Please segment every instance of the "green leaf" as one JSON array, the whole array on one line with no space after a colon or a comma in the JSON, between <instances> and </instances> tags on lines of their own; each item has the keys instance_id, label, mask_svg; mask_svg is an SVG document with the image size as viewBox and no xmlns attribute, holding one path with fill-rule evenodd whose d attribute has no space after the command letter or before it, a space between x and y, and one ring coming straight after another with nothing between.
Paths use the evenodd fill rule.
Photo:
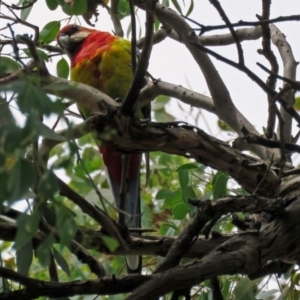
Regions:
<instances>
[{"instance_id":1,"label":"green leaf","mask_svg":"<svg viewBox=\"0 0 300 300\"><path fill-rule=\"evenodd\" d=\"M180 220L184 219L188 212L189 212L189 208L186 204L182 203L180 203L178 204L174 207L172 212L175 219Z\"/></svg>"},{"instance_id":2,"label":"green leaf","mask_svg":"<svg viewBox=\"0 0 300 300\"><path fill-rule=\"evenodd\" d=\"M32 165L27 159L21 158L15 162L12 168L8 173L7 177L5 179L1 184L6 185L7 190L9 193L7 200L11 202L22 198L22 197L29 189L34 184L36 179L36 175Z\"/></svg>"},{"instance_id":3,"label":"green leaf","mask_svg":"<svg viewBox=\"0 0 300 300\"><path fill-rule=\"evenodd\" d=\"M161 95L157 97L154 102L151 106L151 108L153 111L158 110L164 109L166 105L170 100L171 98L168 96Z\"/></svg>"},{"instance_id":4,"label":"green leaf","mask_svg":"<svg viewBox=\"0 0 300 300\"><path fill-rule=\"evenodd\" d=\"M14 125L8 124L10 125L3 125L1 129L0 135L1 139L0 140L0 144L3 150L9 154L14 152L18 148L24 148L26 147L37 139L39 135L48 137L55 140L64 141L65 139L51 131L51 130L41 123L39 119L33 116L29 116L24 127L20 128Z\"/></svg>"},{"instance_id":5,"label":"green leaf","mask_svg":"<svg viewBox=\"0 0 300 300\"><path fill-rule=\"evenodd\" d=\"M169 197L165 199L163 207L166 208L172 209L175 206L179 203L182 203L183 201L182 196L182 192L180 191L175 191L173 197Z\"/></svg>"},{"instance_id":6,"label":"green leaf","mask_svg":"<svg viewBox=\"0 0 300 300\"><path fill-rule=\"evenodd\" d=\"M56 225L56 216L55 207L54 209L53 205L48 204L44 204L42 207L42 210L43 216L48 223L52 226L55 227Z\"/></svg>"},{"instance_id":7,"label":"green leaf","mask_svg":"<svg viewBox=\"0 0 300 300\"><path fill-rule=\"evenodd\" d=\"M31 116L35 116L37 115L44 114L48 116L52 113L62 113L63 109L63 106L60 101L52 102L52 101L42 88L37 85L35 85L31 82L31 78L28 78L28 80L17 82L7 87L7 90L11 90L18 93L17 99L17 103L19 108L23 113L27 113ZM33 83L35 81L32 79Z\"/></svg>"},{"instance_id":8,"label":"green leaf","mask_svg":"<svg viewBox=\"0 0 300 300\"><path fill-rule=\"evenodd\" d=\"M161 122L171 122L175 121L175 117L170 114L166 111L166 106L168 102L172 99L168 96L160 95L160 97L159 95L151 106L153 112L154 110L154 114L156 121Z\"/></svg>"},{"instance_id":9,"label":"green leaf","mask_svg":"<svg viewBox=\"0 0 300 300\"><path fill-rule=\"evenodd\" d=\"M182 170L188 170L195 169L199 169L199 166L197 164L191 163L186 163L188 164L181 165L176 171L178 172Z\"/></svg>"},{"instance_id":10,"label":"green leaf","mask_svg":"<svg viewBox=\"0 0 300 300\"><path fill-rule=\"evenodd\" d=\"M173 122L175 121L175 117L172 115L166 112L165 109L160 109L162 110L157 110L154 112L155 120L158 122Z\"/></svg>"},{"instance_id":11,"label":"green leaf","mask_svg":"<svg viewBox=\"0 0 300 300\"><path fill-rule=\"evenodd\" d=\"M176 9L179 13L180 14L182 15L183 14L180 6L177 1L178 0L171 0Z\"/></svg>"},{"instance_id":12,"label":"green leaf","mask_svg":"<svg viewBox=\"0 0 300 300\"><path fill-rule=\"evenodd\" d=\"M118 9L119 16L120 20L130 15L130 8L129 4L127 0L119 0Z\"/></svg>"},{"instance_id":13,"label":"green leaf","mask_svg":"<svg viewBox=\"0 0 300 300\"><path fill-rule=\"evenodd\" d=\"M160 27L160 23L161 24L159 20L156 18L155 19L154 27L155 31L158 31Z\"/></svg>"},{"instance_id":14,"label":"green leaf","mask_svg":"<svg viewBox=\"0 0 300 300\"><path fill-rule=\"evenodd\" d=\"M163 189L159 191L158 192L156 195L155 199L159 200L164 199L166 199L174 197L175 194L173 194L175 193L167 189Z\"/></svg>"},{"instance_id":15,"label":"green leaf","mask_svg":"<svg viewBox=\"0 0 300 300\"><path fill-rule=\"evenodd\" d=\"M17 271L21 274L25 276L28 276L30 267L32 263L33 257L33 251L32 242L31 240L28 242L23 246L16 250L16 257Z\"/></svg>"},{"instance_id":16,"label":"green leaf","mask_svg":"<svg viewBox=\"0 0 300 300\"><path fill-rule=\"evenodd\" d=\"M49 58L47 54L43 51L39 49L36 49L38 56L43 60L47 62L49 61ZM24 52L28 57L33 58L33 57L30 51L28 50L30 49L22 49Z\"/></svg>"},{"instance_id":17,"label":"green leaf","mask_svg":"<svg viewBox=\"0 0 300 300\"><path fill-rule=\"evenodd\" d=\"M294 107L295 110L300 111L300 96L299 96L295 98Z\"/></svg>"},{"instance_id":18,"label":"green leaf","mask_svg":"<svg viewBox=\"0 0 300 300\"><path fill-rule=\"evenodd\" d=\"M84 162L84 164L88 172L91 173L94 171L100 170L100 169L103 165L103 160L100 154L98 149L94 147L86 147L83 152L82 155L82 159Z\"/></svg>"},{"instance_id":19,"label":"green leaf","mask_svg":"<svg viewBox=\"0 0 300 300\"><path fill-rule=\"evenodd\" d=\"M36 253L39 261L41 265L45 267L49 266L50 262L50 257L52 246L53 245L55 241L54 237L52 233L50 233L45 240L41 243L37 249Z\"/></svg>"},{"instance_id":20,"label":"green leaf","mask_svg":"<svg viewBox=\"0 0 300 300\"><path fill-rule=\"evenodd\" d=\"M227 132L233 132L233 129L228 125L224 122L222 120L218 119L217 124L220 129Z\"/></svg>"},{"instance_id":21,"label":"green leaf","mask_svg":"<svg viewBox=\"0 0 300 300\"><path fill-rule=\"evenodd\" d=\"M33 1L27 0L23 0L22 3L22 7L26 7L21 10L21 12L20 16L21 20L26 21L26 20L30 13L32 9L34 3L33 2L35 1L31 0ZM28 5L31 3L33 3L32 5Z\"/></svg>"},{"instance_id":22,"label":"green leaf","mask_svg":"<svg viewBox=\"0 0 300 300\"><path fill-rule=\"evenodd\" d=\"M195 1L191 0L190 6L186 14L186 18L187 17L193 12L194 6L194 2Z\"/></svg>"},{"instance_id":23,"label":"green leaf","mask_svg":"<svg viewBox=\"0 0 300 300\"><path fill-rule=\"evenodd\" d=\"M119 242L115 239L105 235L102 235L101 237L105 245L109 250L112 254L119 246Z\"/></svg>"},{"instance_id":24,"label":"green leaf","mask_svg":"<svg viewBox=\"0 0 300 300\"><path fill-rule=\"evenodd\" d=\"M39 123L39 128L38 128L40 135L46 138L48 138L55 141L59 141L63 142L67 140L66 139L65 137L54 132L54 131L44 124L40 122Z\"/></svg>"},{"instance_id":25,"label":"green leaf","mask_svg":"<svg viewBox=\"0 0 300 300\"><path fill-rule=\"evenodd\" d=\"M68 15L82 15L87 12L88 5L87 4L87 0L74 0L74 2L70 4L68 4L63 0L58 0L59 4L61 5L64 12Z\"/></svg>"},{"instance_id":26,"label":"green leaf","mask_svg":"<svg viewBox=\"0 0 300 300\"><path fill-rule=\"evenodd\" d=\"M187 202L188 196L188 192L189 178L189 174L187 169L180 169L182 170L178 171L178 176L180 185L182 192L183 197Z\"/></svg>"},{"instance_id":27,"label":"green leaf","mask_svg":"<svg viewBox=\"0 0 300 300\"><path fill-rule=\"evenodd\" d=\"M82 15L87 12L88 4L87 5L87 0L74 0L73 6L72 9L72 14L75 15Z\"/></svg>"},{"instance_id":28,"label":"green leaf","mask_svg":"<svg viewBox=\"0 0 300 300\"><path fill-rule=\"evenodd\" d=\"M174 236L175 232L178 232L179 230L178 226L174 223L179 221L173 221L175 222L170 221L167 223L163 223L160 227L160 231L159 233L164 236Z\"/></svg>"},{"instance_id":29,"label":"green leaf","mask_svg":"<svg viewBox=\"0 0 300 300\"><path fill-rule=\"evenodd\" d=\"M17 219L17 223L16 221L18 232L17 230L17 235L16 237L14 246L16 250L20 249L21 248L30 241L37 231L40 219L40 215L38 211L34 211L31 215L29 215L22 213Z\"/></svg>"},{"instance_id":30,"label":"green leaf","mask_svg":"<svg viewBox=\"0 0 300 300\"><path fill-rule=\"evenodd\" d=\"M50 10L55 10L58 6L58 4L56 0L46 0L46 3L47 5Z\"/></svg>"},{"instance_id":31,"label":"green leaf","mask_svg":"<svg viewBox=\"0 0 300 300\"><path fill-rule=\"evenodd\" d=\"M21 68L21 65L12 59L8 57L0 55L0 74L13 73L17 71Z\"/></svg>"},{"instance_id":32,"label":"green leaf","mask_svg":"<svg viewBox=\"0 0 300 300\"><path fill-rule=\"evenodd\" d=\"M75 220L73 218L71 219L67 219L62 222L59 229L61 238L60 241L63 246L69 246L77 230L77 228Z\"/></svg>"},{"instance_id":33,"label":"green leaf","mask_svg":"<svg viewBox=\"0 0 300 300\"><path fill-rule=\"evenodd\" d=\"M213 185L213 199L217 199L226 195L227 193L227 184L229 177L227 174L220 172L219 172L214 176Z\"/></svg>"},{"instance_id":34,"label":"green leaf","mask_svg":"<svg viewBox=\"0 0 300 300\"><path fill-rule=\"evenodd\" d=\"M39 37L39 41L42 42L48 43L54 41L58 32L60 29L60 22L58 21L51 21L44 26L40 33Z\"/></svg>"},{"instance_id":35,"label":"green leaf","mask_svg":"<svg viewBox=\"0 0 300 300\"><path fill-rule=\"evenodd\" d=\"M0 96L0 108L1 106L0 113L0 122L1 126L5 125L16 125L16 121L12 113L10 105L8 101ZM1 127L0 140L1 140L2 132L2 127ZM0 146L1 144L1 142L0 141ZM0 76L1 78L1 73ZM1 60L1 56L0 58ZM0 63L1 64L1 61ZM0 67L1 69L1 66Z\"/></svg>"},{"instance_id":36,"label":"green leaf","mask_svg":"<svg viewBox=\"0 0 300 300\"><path fill-rule=\"evenodd\" d=\"M69 65L67 61L63 58L59 60L56 67L57 73L57 74L59 77L67 79L69 75Z\"/></svg>"},{"instance_id":37,"label":"green leaf","mask_svg":"<svg viewBox=\"0 0 300 300\"><path fill-rule=\"evenodd\" d=\"M56 226L59 230L60 236L60 244L68 247L76 232L77 228L76 223L74 219L76 216L73 211L62 205L57 205L55 207L57 224L56 225Z\"/></svg>"},{"instance_id":38,"label":"green leaf","mask_svg":"<svg viewBox=\"0 0 300 300\"><path fill-rule=\"evenodd\" d=\"M40 179L38 187L38 191L41 196L47 199L52 198L54 195L58 190L57 180L55 174L54 175L53 171L47 170L42 176Z\"/></svg>"},{"instance_id":39,"label":"green leaf","mask_svg":"<svg viewBox=\"0 0 300 300\"><path fill-rule=\"evenodd\" d=\"M255 281L251 281L251 280L245 277L241 279L240 279L237 284L233 292L236 298L236 299L251 300L255 300L255 296L253 291L252 288L255 284Z\"/></svg>"},{"instance_id":40,"label":"green leaf","mask_svg":"<svg viewBox=\"0 0 300 300\"><path fill-rule=\"evenodd\" d=\"M65 273L69 276L70 276L70 270L67 262L63 256L53 247L53 249L52 247L53 253L55 260Z\"/></svg>"}]
</instances>

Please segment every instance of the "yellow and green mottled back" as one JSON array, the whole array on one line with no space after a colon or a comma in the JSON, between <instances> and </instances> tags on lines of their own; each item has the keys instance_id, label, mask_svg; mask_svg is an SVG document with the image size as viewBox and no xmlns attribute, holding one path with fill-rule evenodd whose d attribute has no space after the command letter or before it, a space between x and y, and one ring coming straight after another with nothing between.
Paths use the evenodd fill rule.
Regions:
<instances>
[{"instance_id":1,"label":"yellow and green mottled back","mask_svg":"<svg viewBox=\"0 0 300 300\"><path fill-rule=\"evenodd\" d=\"M94 31L96 32L90 34L82 43L72 58L71 76L71 80L87 84L103 92L113 98L124 98L129 90L133 77L131 63L131 46L130 42L121 38L112 35L106 32ZM87 118L89 113L85 108L80 106L79 108Z\"/></svg>"}]
</instances>

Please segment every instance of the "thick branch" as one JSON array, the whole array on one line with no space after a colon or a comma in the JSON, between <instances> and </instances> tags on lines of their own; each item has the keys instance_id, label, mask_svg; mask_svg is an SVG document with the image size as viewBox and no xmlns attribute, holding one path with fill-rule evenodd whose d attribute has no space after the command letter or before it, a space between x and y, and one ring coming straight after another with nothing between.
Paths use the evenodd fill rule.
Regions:
<instances>
[{"instance_id":1,"label":"thick branch","mask_svg":"<svg viewBox=\"0 0 300 300\"><path fill-rule=\"evenodd\" d=\"M150 236L132 236L129 246L129 251L121 247L116 249L113 255L123 256L127 254L138 255L156 255L164 257L172 246L176 240L176 237ZM102 253L111 254L104 243L102 238L103 234L101 231L97 231L87 228L80 227L75 234L74 240L81 244L81 245L87 249L93 250ZM225 241L231 237L225 236L220 236L205 240L200 238L194 242L192 246L184 253L183 257L190 258L201 258ZM0 240L7 241L14 241L17 233L17 229L16 224L0 223ZM33 245L35 249L39 244L43 242L46 236L39 231L33 238Z\"/></svg>"},{"instance_id":2,"label":"thick branch","mask_svg":"<svg viewBox=\"0 0 300 300\"><path fill-rule=\"evenodd\" d=\"M210 92L214 102L216 114L240 135L243 135L243 127L250 133L257 134L257 132L253 125L237 110L232 100L228 90L218 72L206 52L200 51L197 46L200 44L198 36L195 33L182 17L181 17L173 10L153 1L147 1L155 6L151 8L158 19L172 27L178 35L182 42L190 52L203 73ZM257 153L260 157L265 158L269 156L265 149L261 147L255 147L253 151ZM135 4L139 7L146 10L150 8L143 1L135 0Z\"/></svg>"},{"instance_id":3,"label":"thick branch","mask_svg":"<svg viewBox=\"0 0 300 300\"><path fill-rule=\"evenodd\" d=\"M203 164L227 173L239 182L244 188L250 192L255 191L259 183L258 194L265 193L264 195L270 195L278 183L277 177L273 171L269 170L267 164L260 162L254 158L246 155L237 150L232 148L227 144L210 136L203 131L186 123L152 123L142 126L135 124L127 118L123 118L115 114L115 117L111 115L104 118L102 116L94 118L95 126L99 134L99 139L109 124L113 128L117 128L118 133L112 137L111 143L116 147L125 151L131 152L138 151L162 151L167 153L180 155L195 159Z\"/></svg>"},{"instance_id":4,"label":"thick branch","mask_svg":"<svg viewBox=\"0 0 300 300\"><path fill-rule=\"evenodd\" d=\"M280 31L274 24L270 24L271 36L272 41L277 47L281 56L283 63L284 70L283 75L284 77L294 81L296 80L296 69L297 63L294 58L292 50L284 35ZM292 119L289 113L288 114L282 106L281 110L281 114L284 125L283 131L284 141L289 143L291 140L291 133ZM285 93L282 97L286 102L289 106L293 107L294 101L295 91L291 90ZM283 82L283 89L288 83Z\"/></svg>"}]
</instances>

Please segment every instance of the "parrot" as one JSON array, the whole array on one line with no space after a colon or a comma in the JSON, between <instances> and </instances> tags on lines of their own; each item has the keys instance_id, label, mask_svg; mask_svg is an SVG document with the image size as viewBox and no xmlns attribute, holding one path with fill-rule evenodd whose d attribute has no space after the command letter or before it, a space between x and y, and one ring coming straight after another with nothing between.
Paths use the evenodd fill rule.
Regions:
<instances>
[{"instance_id":1,"label":"parrot","mask_svg":"<svg viewBox=\"0 0 300 300\"><path fill-rule=\"evenodd\" d=\"M130 88L133 78L131 48L131 42L127 40L107 32L82 27L74 24L70 24L62 28L57 35L57 40L58 44L65 52L69 57L71 62L70 77L72 81L83 83L98 89L109 96L114 99L124 99ZM126 213L125 218L125 225L130 228L141 228L140 189L140 169L142 153L129 153L129 162L127 178L127 190L124 208ZM120 208L120 191L122 168L122 157L123 153L119 151L111 145L107 144L101 144L96 140L105 165L109 184L113 195L116 206ZM128 273L140 273L142 265L142 260L141 256L131 255L127 255L126 258L127 269ZM85 119L89 117L91 113L84 105L78 104L78 109ZM150 112L149 108L143 110L145 118L149 117Z\"/></svg>"}]
</instances>

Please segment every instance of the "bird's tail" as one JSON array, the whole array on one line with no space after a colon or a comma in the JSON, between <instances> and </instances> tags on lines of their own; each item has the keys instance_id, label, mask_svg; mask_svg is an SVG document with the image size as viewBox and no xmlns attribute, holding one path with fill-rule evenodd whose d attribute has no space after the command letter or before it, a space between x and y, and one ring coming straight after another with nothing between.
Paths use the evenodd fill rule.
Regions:
<instances>
[{"instance_id":1,"label":"bird's tail","mask_svg":"<svg viewBox=\"0 0 300 300\"><path fill-rule=\"evenodd\" d=\"M103 146L99 148L102 154L104 162L106 166L109 184L114 197L115 202L118 208L123 208L126 213L124 217L125 225L129 228L141 228L140 189L140 167L142 154L134 153L129 154L129 163L127 175L127 191L125 199L125 203L121 206L120 199L120 192L122 168L122 153L119 152L114 148L110 146ZM140 256L132 255L127 255L126 258L128 273L140 273L142 266L142 259Z\"/></svg>"}]
</instances>

